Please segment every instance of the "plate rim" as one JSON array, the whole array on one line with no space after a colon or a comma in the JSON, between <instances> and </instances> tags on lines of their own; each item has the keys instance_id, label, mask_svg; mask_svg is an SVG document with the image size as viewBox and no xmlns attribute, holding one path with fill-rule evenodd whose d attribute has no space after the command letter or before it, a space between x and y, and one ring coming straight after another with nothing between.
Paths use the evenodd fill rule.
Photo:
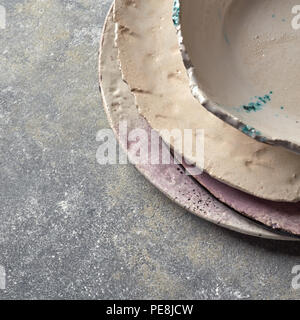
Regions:
<instances>
[{"instance_id":1,"label":"plate rim","mask_svg":"<svg viewBox=\"0 0 300 320\"><path fill-rule=\"evenodd\" d=\"M217 221L195 212L191 208L187 208L186 206L176 199L175 199L156 183L151 179L151 177L143 167L139 165L133 164L140 173L156 188L166 196L172 201L192 214L209 222L229 230L242 234L250 236L272 240L285 241L299 241L299 239L292 235L282 235L268 227L260 224L260 223L253 220L244 216L240 213L231 208L224 204L234 214L238 215L242 219L246 221L256 228L258 230L256 232L249 230L240 228L237 226L234 227L230 225L223 222ZM102 70L101 68L102 54L103 50L102 50L105 38L105 31L106 31L109 19L112 18L114 6L114 1L109 10L104 22L100 39L100 45L98 59L98 65L99 87L102 98L103 103L103 107L105 111L109 124L117 140L124 152L128 155L128 152L121 143L120 138L114 124L108 107L103 88ZM207 191L214 200L215 201L222 203L217 199L208 191ZM205 189L200 183L196 183L200 186L198 187Z\"/></svg>"}]
</instances>

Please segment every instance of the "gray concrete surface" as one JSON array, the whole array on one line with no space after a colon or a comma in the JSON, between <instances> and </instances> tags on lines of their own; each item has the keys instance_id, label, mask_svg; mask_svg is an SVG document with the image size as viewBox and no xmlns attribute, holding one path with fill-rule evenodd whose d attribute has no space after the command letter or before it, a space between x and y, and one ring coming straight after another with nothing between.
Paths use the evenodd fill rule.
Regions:
<instances>
[{"instance_id":1,"label":"gray concrete surface","mask_svg":"<svg viewBox=\"0 0 300 320\"><path fill-rule=\"evenodd\" d=\"M300 292L291 288L293 266L300 263L300 244L269 241L247 237L225 230L194 217L168 200L140 175L132 165L100 166L94 157L98 146L95 138L98 130L108 126L98 90L98 45L101 27L112 0L0 0L7 11L7 28L0 31L0 135L1 139L0 168L0 264L6 269L6 290L0 290L0 299L112 299L159 298L198 299L250 299L299 299Z\"/></svg>"}]
</instances>

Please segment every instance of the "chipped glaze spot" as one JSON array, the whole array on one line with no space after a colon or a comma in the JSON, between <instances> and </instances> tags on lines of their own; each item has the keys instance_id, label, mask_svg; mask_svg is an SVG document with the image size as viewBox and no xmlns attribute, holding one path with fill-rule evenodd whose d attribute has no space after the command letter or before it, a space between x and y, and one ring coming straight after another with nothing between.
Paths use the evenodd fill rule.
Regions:
<instances>
[{"instance_id":1,"label":"chipped glaze spot","mask_svg":"<svg viewBox=\"0 0 300 320\"><path fill-rule=\"evenodd\" d=\"M243 133L253 138L261 135L261 133L252 127L246 125L242 127L241 130Z\"/></svg>"},{"instance_id":2,"label":"chipped glaze spot","mask_svg":"<svg viewBox=\"0 0 300 320\"><path fill-rule=\"evenodd\" d=\"M174 0L173 10L173 14L172 16L174 25L177 26L179 26L180 19L179 14L180 16L180 5L179 0Z\"/></svg>"}]
</instances>

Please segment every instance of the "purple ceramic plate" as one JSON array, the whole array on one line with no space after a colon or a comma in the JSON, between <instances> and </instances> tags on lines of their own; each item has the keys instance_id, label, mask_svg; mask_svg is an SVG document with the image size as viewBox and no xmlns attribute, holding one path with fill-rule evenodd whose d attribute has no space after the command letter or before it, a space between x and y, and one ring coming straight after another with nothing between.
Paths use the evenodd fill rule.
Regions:
<instances>
[{"instance_id":1,"label":"purple ceramic plate","mask_svg":"<svg viewBox=\"0 0 300 320\"><path fill-rule=\"evenodd\" d=\"M275 230L284 231L299 236L300 234L300 203L273 202L255 197L226 185L212 178L207 174L204 173L201 175L193 177L208 190L218 199L232 208L248 217L257 221Z\"/></svg>"}]
</instances>

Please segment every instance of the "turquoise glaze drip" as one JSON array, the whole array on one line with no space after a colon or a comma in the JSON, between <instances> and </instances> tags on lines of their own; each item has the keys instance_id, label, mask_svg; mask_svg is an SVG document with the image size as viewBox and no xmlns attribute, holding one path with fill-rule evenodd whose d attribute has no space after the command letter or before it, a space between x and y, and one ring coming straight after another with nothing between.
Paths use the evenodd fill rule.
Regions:
<instances>
[{"instance_id":1,"label":"turquoise glaze drip","mask_svg":"<svg viewBox=\"0 0 300 320\"><path fill-rule=\"evenodd\" d=\"M252 112L256 112L262 110L262 107L267 104L267 103L271 101L271 96L273 93L272 91L267 94L261 97L255 97L256 101L254 102L250 102L249 104L245 105L242 106L242 109L246 111L248 113Z\"/></svg>"},{"instance_id":2,"label":"turquoise glaze drip","mask_svg":"<svg viewBox=\"0 0 300 320\"><path fill-rule=\"evenodd\" d=\"M241 131L245 134L253 138L253 137L260 136L261 134L260 132L253 128L249 126L245 125L245 126L241 128Z\"/></svg>"},{"instance_id":3,"label":"turquoise glaze drip","mask_svg":"<svg viewBox=\"0 0 300 320\"><path fill-rule=\"evenodd\" d=\"M179 0L174 0L173 10L173 14L172 16L174 25L177 26L179 26L180 20L180 5Z\"/></svg>"}]
</instances>

